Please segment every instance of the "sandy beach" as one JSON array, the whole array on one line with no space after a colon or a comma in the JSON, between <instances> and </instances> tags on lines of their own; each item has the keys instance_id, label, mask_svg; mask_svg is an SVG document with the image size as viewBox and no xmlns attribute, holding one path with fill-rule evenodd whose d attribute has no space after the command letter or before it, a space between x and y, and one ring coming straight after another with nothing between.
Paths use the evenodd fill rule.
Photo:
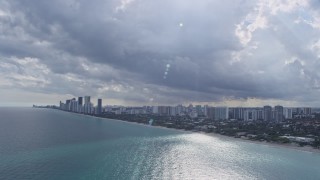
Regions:
<instances>
[{"instance_id":1,"label":"sandy beach","mask_svg":"<svg viewBox=\"0 0 320 180\"><path fill-rule=\"evenodd\" d=\"M207 135L212 137L216 137L227 141L237 141L250 143L260 145L270 146L278 148L287 148L296 150L309 152L314 153L320 153L320 149L316 149L311 146L304 146L302 147L297 144L282 144L270 142L262 141L255 141L247 139L236 138L219 134L215 133L211 133L197 132L199 133Z\"/></svg>"}]
</instances>

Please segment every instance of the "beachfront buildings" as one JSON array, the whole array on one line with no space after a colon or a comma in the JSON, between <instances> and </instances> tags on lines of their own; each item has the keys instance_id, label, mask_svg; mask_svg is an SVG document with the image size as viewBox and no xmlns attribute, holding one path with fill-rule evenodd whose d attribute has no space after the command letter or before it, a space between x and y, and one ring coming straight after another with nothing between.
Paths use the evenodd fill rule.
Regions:
<instances>
[{"instance_id":1,"label":"beachfront buildings","mask_svg":"<svg viewBox=\"0 0 320 180\"><path fill-rule=\"evenodd\" d=\"M94 107L93 103L91 101L91 97L89 96L84 96L84 98L82 97L78 97L78 99L74 98L66 100L65 103L60 102L59 108L62 110L79 113L88 114L102 114L103 110L102 103L102 99L98 99L98 103L97 107Z\"/></svg>"},{"instance_id":2,"label":"beachfront buildings","mask_svg":"<svg viewBox=\"0 0 320 180\"><path fill-rule=\"evenodd\" d=\"M172 106L167 106L163 105L155 106L131 107L121 106L102 106L102 99L98 99L96 107L91 101L91 96L85 96L83 97L73 98L65 101L65 103L60 101L60 109L68 111L86 114L93 114L102 115L103 113L120 114L150 114L162 116L188 116L191 118L207 118L213 120L237 120L246 122L255 121L262 121L278 123L283 121L287 119L292 119L315 118L311 107L295 107L297 108L289 107L285 107L278 105L273 107L268 105L261 107L235 107L217 106L217 107L206 105L194 105L190 104L187 106L182 105Z\"/></svg>"}]
</instances>

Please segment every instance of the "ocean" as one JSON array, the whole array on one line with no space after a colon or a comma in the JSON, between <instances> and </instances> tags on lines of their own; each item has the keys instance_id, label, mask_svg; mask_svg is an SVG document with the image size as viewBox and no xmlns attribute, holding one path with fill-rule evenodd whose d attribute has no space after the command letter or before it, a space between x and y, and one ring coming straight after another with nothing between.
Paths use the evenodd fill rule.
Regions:
<instances>
[{"instance_id":1,"label":"ocean","mask_svg":"<svg viewBox=\"0 0 320 180\"><path fill-rule=\"evenodd\" d=\"M204 134L187 132L164 128L150 127L138 124L92 117L50 109L20 108L0 108L0 179L40 179L68 180L91 179L204 179L302 179L320 179L320 153L314 153L281 147L277 147L224 138L211 136Z\"/></svg>"}]
</instances>

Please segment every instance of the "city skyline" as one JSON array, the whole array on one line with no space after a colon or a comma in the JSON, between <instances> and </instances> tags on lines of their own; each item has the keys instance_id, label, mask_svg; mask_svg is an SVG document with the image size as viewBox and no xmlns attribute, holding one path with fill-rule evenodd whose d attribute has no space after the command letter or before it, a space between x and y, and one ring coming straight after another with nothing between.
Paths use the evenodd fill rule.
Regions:
<instances>
[{"instance_id":1,"label":"city skyline","mask_svg":"<svg viewBox=\"0 0 320 180\"><path fill-rule=\"evenodd\" d=\"M278 106L282 106L288 108L320 108L320 107L306 106L299 105L297 106L285 106L282 104L265 104L261 106L231 106L223 105L215 104L217 105L211 104L205 104L183 103L163 104L156 104L148 105L150 104L132 105L128 105L116 104L108 103L108 100L103 98L97 97L99 98L91 98L94 97L90 95L87 95L83 96L72 96L69 98L68 98L64 100L78 99L78 103L81 98L84 104L84 98L86 97L90 97L90 104L91 102L93 106L97 106L99 100L102 100L102 106L106 106L125 107L134 107L153 106L181 106L179 105L186 106L191 106L189 105L196 106L201 106L220 107L233 107L252 108L257 108L267 106L274 107ZM51 105L56 106L54 105L59 105L59 102L55 102L57 103L49 104L43 104L46 105ZM59 98L62 99L59 101L63 102L63 99ZM31 105L35 105L35 102L34 104ZM41 105L42 107L42 104L38 104Z\"/></svg>"},{"instance_id":2,"label":"city skyline","mask_svg":"<svg viewBox=\"0 0 320 180\"><path fill-rule=\"evenodd\" d=\"M163 106L165 105L153 106L137 106L133 107L127 106L107 105L103 105L103 101L101 98L97 99L96 106L91 100L91 96L86 95L86 96L69 99L60 102L58 106L54 105L41 106L33 105L33 107L42 107L53 108L77 113L102 116L106 114L123 115L125 114L130 115L138 115L136 114L145 115L155 115L178 116L187 116L190 118L208 118L214 120L233 120L256 121L262 120L268 122L275 122L280 123L284 120L301 119L313 119L320 113L319 108L305 107L286 107L279 105L273 107L269 105L265 105L262 107L238 107L199 105L194 105L190 104L186 106L181 104Z\"/></svg>"},{"instance_id":3,"label":"city skyline","mask_svg":"<svg viewBox=\"0 0 320 180\"><path fill-rule=\"evenodd\" d=\"M28 1L16 0L18 1L2 0L0 4L0 91L2 98L0 106L29 106L33 104L54 104L58 98L68 99L83 94L93 94L94 99L100 98L108 100L110 104L129 105L200 104L208 104L214 106L256 106L271 105L320 107L320 82L319 65L320 49L320 25L319 2L312 0L270 0L226 2L207 0L199 2L180 0L175 1L115 0L107 1L97 0L88 2L71 0L43 2L38 0Z\"/></svg>"}]
</instances>

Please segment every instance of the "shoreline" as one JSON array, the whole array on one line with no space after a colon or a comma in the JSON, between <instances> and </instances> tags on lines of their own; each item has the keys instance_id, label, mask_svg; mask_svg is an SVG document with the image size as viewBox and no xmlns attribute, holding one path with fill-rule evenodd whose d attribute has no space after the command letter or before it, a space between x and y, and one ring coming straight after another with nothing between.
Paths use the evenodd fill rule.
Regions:
<instances>
[{"instance_id":1,"label":"shoreline","mask_svg":"<svg viewBox=\"0 0 320 180\"><path fill-rule=\"evenodd\" d=\"M222 135L217 133L208 133L198 132L198 133L206 135L213 137L220 138L224 140L232 141L245 142L258 145L263 145L276 148L284 148L301 151L305 152L312 153L320 154L320 149L316 149L311 146L305 146L301 147L296 144L289 143L291 144L281 144L272 142L260 141L256 141L248 139L236 138L229 136Z\"/></svg>"},{"instance_id":2,"label":"shoreline","mask_svg":"<svg viewBox=\"0 0 320 180\"><path fill-rule=\"evenodd\" d=\"M95 116L86 114L82 114L73 112L64 111L64 112L71 113L82 116L86 116L96 118L98 119L109 120L126 123L129 124L138 125L151 128L160 128L168 130L178 131L186 133L196 133L205 135L225 140L232 141L245 142L254 144L259 145L263 145L276 148L285 148L304 152L320 154L320 149L313 148L312 146L305 146L301 147L296 144L289 143L291 144L281 144L272 142L260 141L248 140L250 139L235 138L230 136L222 135L217 133L211 132L212 133L207 133L199 131L191 131L182 129L170 128L163 126L158 126L150 125L142 123L127 121L118 119L114 119L102 117Z\"/></svg>"},{"instance_id":3,"label":"shoreline","mask_svg":"<svg viewBox=\"0 0 320 180\"><path fill-rule=\"evenodd\" d=\"M148 127L156 128L160 128L170 130L178 131L186 133L196 133L206 135L212 137L218 138L226 140L234 141L245 142L260 145L264 145L277 148L286 148L300 151L312 153L320 153L320 149L316 149L310 146L305 146L301 147L294 144L280 144L271 142L259 141L255 141L247 139L236 138L229 136L223 135L216 133L210 133L200 132L202 131L197 132L180 129L170 128L162 126L156 126L140 123L127 121L123 120L106 118L101 117L97 117L95 118L104 119L121 122L125 123L138 125ZM90 117L94 117L96 116L92 116Z\"/></svg>"}]
</instances>

